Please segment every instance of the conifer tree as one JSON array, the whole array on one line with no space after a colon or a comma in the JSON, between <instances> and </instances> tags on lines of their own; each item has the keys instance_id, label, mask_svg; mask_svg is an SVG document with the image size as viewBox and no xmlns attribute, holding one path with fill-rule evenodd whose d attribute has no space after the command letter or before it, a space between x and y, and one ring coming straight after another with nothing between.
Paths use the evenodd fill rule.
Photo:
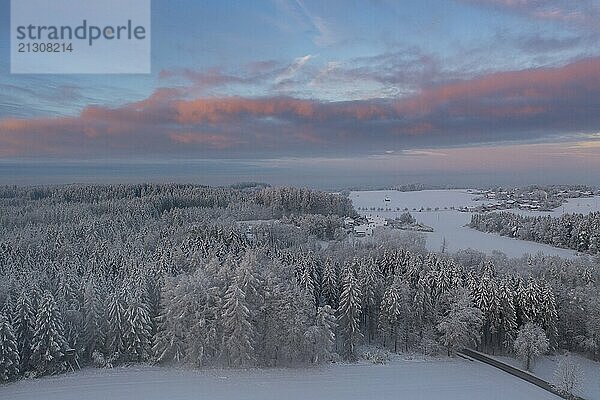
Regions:
<instances>
[{"instance_id":1,"label":"conifer tree","mask_svg":"<svg viewBox=\"0 0 600 400\"><path fill-rule=\"evenodd\" d=\"M224 314L225 342L228 352L230 365L237 366L245 366L251 364L254 359L254 330L250 321L250 312L247 305L246 296L244 292L235 279L228 287L225 295Z\"/></svg>"},{"instance_id":2,"label":"conifer tree","mask_svg":"<svg viewBox=\"0 0 600 400\"><path fill-rule=\"evenodd\" d=\"M540 316L540 324L544 329L549 340L550 348L557 348L558 332L557 328L558 316L554 292L549 284L545 283L541 289Z\"/></svg>"},{"instance_id":3,"label":"conifer tree","mask_svg":"<svg viewBox=\"0 0 600 400\"><path fill-rule=\"evenodd\" d=\"M306 258L302 260L302 261L299 267L298 285L308 294L312 296L314 305L316 306L315 293L317 292L316 287L314 267L310 259Z\"/></svg>"},{"instance_id":4,"label":"conifer tree","mask_svg":"<svg viewBox=\"0 0 600 400\"><path fill-rule=\"evenodd\" d=\"M74 348L81 349L82 341L80 336L83 319L79 295L79 284L78 277L73 270L69 269L60 270L56 298L56 302L62 318L65 340L66 338L69 347Z\"/></svg>"},{"instance_id":5,"label":"conifer tree","mask_svg":"<svg viewBox=\"0 0 600 400\"><path fill-rule=\"evenodd\" d=\"M379 305L381 296L379 292L382 278L376 265L372 259L368 259L362 261L359 265L358 277L361 290L362 308L362 314L363 324L366 328L368 341L371 342L375 335L376 324Z\"/></svg>"},{"instance_id":6,"label":"conifer tree","mask_svg":"<svg viewBox=\"0 0 600 400\"><path fill-rule=\"evenodd\" d=\"M314 300L312 295L308 294L296 285L291 285L285 287L282 293L282 302L278 313L282 324L282 328L278 340L281 344L283 354L286 360L290 363L304 361L305 351L305 333L309 326L309 319L314 316Z\"/></svg>"},{"instance_id":7,"label":"conifer tree","mask_svg":"<svg viewBox=\"0 0 600 400\"><path fill-rule=\"evenodd\" d=\"M514 301L514 294L509 283L502 281L499 287L500 307L501 307L500 326L501 327L498 345L500 347L509 348L516 335L517 323L517 319Z\"/></svg>"},{"instance_id":8,"label":"conifer tree","mask_svg":"<svg viewBox=\"0 0 600 400\"><path fill-rule=\"evenodd\" d=\"M20 360L17 343L13 328L8 319L4 314L0 314L0 383L8 382L14 379L18 376L20 369L19 370Z\"/></svg>"},{"instance_id":9,"label":"conifer tree","mask_svg":"<svg viewBox=\"0 0 600 400\"><path fill-rule=\"evenodd\" d=\"M32 353L30 363L35 369L38 375L52 374L64 371L66 368L66 363L64 359L64 354L68 347L64 334L62 319L56 303L51 293L47 291L44 295L37 311L35 329L32 345Z\"/></svg>"},{"instance_id":10,"label":"conifer tree","mask_svg":"<svg viewBox=\"0 0 600 400\"><path fill-rule=\"evenodd\" d=\"M379 326L383 333L391 338L394 344L394 352L397 352L398 328L400 321L400 295L398 286L396 282L395 282L387 288L384 293L381 306ZM385 336L384 338L384 345L385 343Z\"/></svg>"},{"instance_id":11,"label":"conifer tree","mask_svg":"<svg viewBox=\"0 0 600 400\"><path fill-rule=\"evenodd\" d=\"M133 361L145 361L149 359L151 353L152 343L152 327L147 304L140 298L136 298L131 300L125 312L126 330L124 333L125 348L129 359Z\"/></svg>"},{"instance_id":12,"label":"conifer tree","mask_svg":"<svg viewBox=\"0 0 600 400\"><path fill-rule=\"evenodd\" d=\"M116 289L108 298L106 313L107 325L107 329L106 346L107 354L112 361L119 361L126 353L125 335L127 330L126 319L126 311L123 297L121 293L120 289Z\"/></svg>"},{"instance_id":13,"label":"conifer tree","mask_svg":"<svg viewBox=\"0 0 600 400\"><path fill-rule=\"evenodd\" d=\"M18 298L14 311L13 318L13 325L21 362L20 369L23 373L28 369L28 365L31 354L32 344L35 328L35 313L29 296L24 290Z\"/></svg>"},{"instance_id":14,"label":"conifer tree","mask_svg":"<svg viewBox=\"0 0 600 400\"><path fill-rule=\"evenodd\" d=\"M0 313L3 313L8 318L13 314L15 306L15 303L13 295L9 292L7 296L4 301L4 302L0 308Z\"/></svg>"},{"instance_id":15,"label":"conifer tree","mask_svg":"<svg viewBox=\"0 0 600 400\"><path fill-rule=\"evenodd\" d=\"M187 322L182 320L178 304L177 285L169 281L165 284L161 298L161 303L162 311L158 319L158 329L155 338L155 343L152 350L156 355L157 362L169 362L173 361L178 362L184 358L185 352L185 344L186 340L184 332L184 327Z\"/></svg>"},{"instance_id":16,"label":"conifer tree","mask_svg":"<svg viewBox=\"0 0 600 400\"><path fill-rule=\"evenodd\" d=\"M339 298L339 287L338 274L336 270L335 263L328 257L325 261L323 269L322 286L322 292L323 300L325 304L330 305L334 309L338 308Z\"/></svg>"},{"instance_id":17,"label":"conifer tree","mask_svg":"<svg viewBox=\"0 0 600 400\"><path fill-rule=\"evenodd\" d=\"M344 341L343 346L343 354L345 358L351 361L355 361L357 357L355 349L359 341L362 336L360 330L361 300L361 296L360 289L357 278L351 268L347 267L344 276L342 286L342 292L340 298L339 319Z\"/></svg>"},{"instance_id":18,"label":"conifer tree","mask_svg":"<svg viewBox=\"0 0 600 400\"><path fill-rule=\"evenodd\" d=\"M86 351L89 357L95 350L104 350L104 346L106 338L106 321L104 317L104 306L105 304L103 296L104 294L99 283L94 280L93 276L86 285L84 293L84 324L83 328L84 344Z\"/></svg>"}]
</instances>

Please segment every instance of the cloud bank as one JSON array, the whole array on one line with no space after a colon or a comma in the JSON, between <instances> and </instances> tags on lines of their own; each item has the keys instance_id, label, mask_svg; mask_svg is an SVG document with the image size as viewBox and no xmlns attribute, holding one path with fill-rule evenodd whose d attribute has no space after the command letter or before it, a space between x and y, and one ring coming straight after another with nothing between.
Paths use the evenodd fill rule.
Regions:
<instances>
[{"instance_id":1,"label":"cloud bank","mask_svg":"<svg viewBox=\"0 0 600 400\"><path fill-rule=\"evenodd\" d=\"M88 106L75 116L0 119L0 157L39 156L84 157L129 155L152 156L184 155L208 157L262 157L274 154L296 156L339 153L358 153L465 144L499 142L510 140L534 140L556 135L567 135L597 131L600 121L600 56L581 60L559 67L492 73L471 78L423 86L414 93L396 98L330 102L286 96L245 97L239 96L210 97L196 96L185 87L167 87L159 89L146 99L116 107ZM236 82L241 78L213 71L207 74L196 74L192 71L180 72L204 85L215 85ZM296 60L294 69L283 70L282 81L290 79L310 60L309 56ZM164 71L163 78L171 77L177 73Z\"/></svg>"}]
</instances>

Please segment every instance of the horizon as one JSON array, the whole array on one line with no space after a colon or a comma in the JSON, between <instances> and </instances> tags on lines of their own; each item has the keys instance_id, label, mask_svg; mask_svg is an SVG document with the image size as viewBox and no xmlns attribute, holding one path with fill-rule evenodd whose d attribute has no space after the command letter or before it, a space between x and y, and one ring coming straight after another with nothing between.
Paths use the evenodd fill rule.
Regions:
<instances>
[{"instance_id":1,"label":"horizon","mask_svg":"<svg viewBox=\"0 0 600 400\"><path fill-rule=\"evenodd\" d=\"M317 167L300 172L292 168L286 171L281 168L259 166L247 160L234 160L220 161L216 160L168 161L157 162L95 161L72 160L66 161L12 161L0 160L0 185L33 186L82 184L160 184L193 184L211 186L228 186L241 183L258 183L273 186L298 186L329 191L354 190L382 190L404 185L415 184L433 188L485 188L497 186L516 187L523 187L531 185L583 185L598 187L595 171L587 171L576 179L567 173L559 177L555 175L551 177L539 173L525 175L488 172L462 173L451 175L437 171L417 173L404 173L393 172L380 174L367 171L358 174L350 174L343 170L321 170Z\"/></svg>"}]
</instances>

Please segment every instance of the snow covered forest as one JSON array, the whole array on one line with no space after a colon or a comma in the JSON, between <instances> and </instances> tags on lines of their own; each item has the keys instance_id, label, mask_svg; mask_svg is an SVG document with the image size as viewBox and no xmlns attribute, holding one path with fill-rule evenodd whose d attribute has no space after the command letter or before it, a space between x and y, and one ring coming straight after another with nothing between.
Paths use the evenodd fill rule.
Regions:
<instances>
[{"instance_id":1,"label":"snow covered forest","mask_svg":"<svg viewBox=\"0 0 600 400\"><path fill-rule=\"evenodd\" d=\"M568 248L586 253L596 254L600 252L600 212L592 212L588 214L565 214L559 217L541 216L525 216L506 212L473 215L469 226L481 231L498 233L505 236L548 244L558 247Z\"/></svg>"},{"instance_id":2,"label":"snow covered forest","mask_svg":"<svg viewBox=\"0 0 600 400\"><path fill-rule=\"evenodd\" d=\"M428 253L421 241L380 234L372 241L348 241L342 218L355 215L351 202L342 195L288 187L274 188L246 184L225 188L165 184L145 185L26 187L0 187L0 381L59 373L76 364L106 367L141 362L200 367L217 366L246 367L292 366L358 359L358 346L369 344L397 352L407 351L450 355L465 346L500 354L517 352L521 358L532 354L531 336L548 349L570 349L598 359L600 355L600 265L587 259L573 261L541 256L509 259L499 253L489 257L475 251L461 251L453 255Z\"/></svg>"}]
</instances>

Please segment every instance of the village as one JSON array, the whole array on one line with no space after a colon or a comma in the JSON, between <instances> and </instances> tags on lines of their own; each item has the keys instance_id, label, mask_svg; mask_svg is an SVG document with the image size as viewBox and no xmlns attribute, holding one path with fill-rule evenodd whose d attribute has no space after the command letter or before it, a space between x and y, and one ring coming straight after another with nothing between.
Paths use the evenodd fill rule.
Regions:
<instances>
[{"instance_id":1,"label":"village","mask_svg":"<svg viewBox=\"0 0 600 400\"><path fill-rule=\"evenodd\" d=\"M478 197L473 200L485 203L480 205L468 207L460 207L457 211L466 212L474 212L478 213L503 210L516 209L531 211L550 211L561 206L568 198L591 197L595 194L593 191L586 188L579 189L571 188L562 189L559 187L552 186L547 188L517 188L505 189L501 188L484 190L468 190L468 192Z\"/></svg>"},{"instance_id":2,"label":"village","mask_svg":"<svg viewBox=\"0 0 600 400\"><path fill-rule=\"evenodd\" d=\"M356 210L363 215L357 218L346 218L344 225L347 233L359 237L372 236L375 229L385 227L395 229L429 232L435 231L431 227L416 222L413 215L417 215L443 212L456 213L482 213L506 210L519 210L537 212L545 212L554 210L564 205L569 199L580 198L589 198L595 195L594 189L584 186L573 186L551 185L549 186L537 186L506 188L499 187L461 190L457 189L446 192L435 190L421 192L439 199L435 201L429 201L425 198L415 201L398 201L394 192L389 192L377 202L368 204L356 204ZM469 202L459 201L454 199L440 200L445 199L449 192L460 193L469 197ZM413 190L406 193L418 193Z\"/></svg>"}]
</instances>

